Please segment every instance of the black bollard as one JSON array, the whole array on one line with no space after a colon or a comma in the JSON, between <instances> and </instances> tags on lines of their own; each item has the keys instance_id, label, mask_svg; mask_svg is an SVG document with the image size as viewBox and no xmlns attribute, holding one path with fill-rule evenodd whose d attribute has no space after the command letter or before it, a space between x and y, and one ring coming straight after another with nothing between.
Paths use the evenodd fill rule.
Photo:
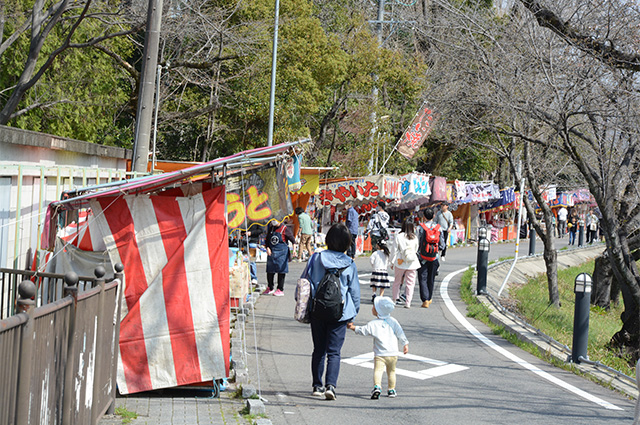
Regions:
<instances>
[{"instance_id":1,"label":"black bollard","mask_svg":"<svg viewBox=\"0 0 640 425\"><path fill-rule=\"evenodd\" d=\"M581 273L576 278L574 284L574 292L576 297L575 301L574 322L573 336L572 361L575 363L580 363L580 356L584 359L588 359L587 351L588 345L589 318L590 308L590 300L592 284L592 277L587 273Z\"/></svg>"},{"instance_id":2,"label":"black bollard","mask_svg":"<svg viewBox=\"0 0 640 425\"><path fill-rule=\"evenodd\" d=\"M478 240L477 263L477 295L487 294L487 279L488 261L490 246L490 241L486 237L482 237Z\"/></svg>"},{"instance_id":3,"label":"black bollard","mask_svg":"<svg viewBox=\"0 0 640 425\"><path fill-rule=\"evenodd\" d=\"M533 226L532 225L530 229L529 242L529 256L535 255L536 247L536 234L535 230Z\"/></svg>"},{"instance_id":4,"label":"black bollard","mask_svg":"<svg viewBox=\"0 0 640 425\"><path fill-rule=\"evenodd\" d=\"M584 246L584 234L585 228L584 223L581 222L579 225L579 229L578 244L580 247Z\"/></svg>"}]
</instances>

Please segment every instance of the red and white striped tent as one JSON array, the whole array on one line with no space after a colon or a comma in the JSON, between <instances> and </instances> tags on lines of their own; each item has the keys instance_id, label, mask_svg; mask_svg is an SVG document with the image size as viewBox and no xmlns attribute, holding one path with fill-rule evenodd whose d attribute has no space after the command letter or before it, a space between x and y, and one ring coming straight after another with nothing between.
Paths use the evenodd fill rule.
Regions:
<instances>
[{"instance_id":1,"label":"red and white striped tent","mask_svg":"<svg viewBox=\"0 0 640 425\"><path fill-rule=\"evenodd\" d=\"M60 212L71 209L75 210L90 209L91 213L68 237L68 241L81 248L96 250L103 243L112 264L124 264L125 285L122 321L120 329L120 351L117 383L121 393L126 394L203 382L229 376L229 274L227 220L225 208L225 186L214 184L219 170L229 171L230 167L249 167L279 160L278 156L303 141L252 150L179 171L127 181L51 204L48 210L47 230L43 235L43 243L54 241L52 226ZM193 183L191 177L209 174L210 182Z\"/></svg>"}]
</instances>

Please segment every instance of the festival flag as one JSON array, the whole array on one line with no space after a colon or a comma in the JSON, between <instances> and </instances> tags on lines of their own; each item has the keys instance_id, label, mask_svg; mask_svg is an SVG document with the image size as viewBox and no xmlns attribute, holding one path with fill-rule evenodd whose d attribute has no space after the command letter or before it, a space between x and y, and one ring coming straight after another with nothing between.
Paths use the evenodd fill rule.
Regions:
<instances>
[{"instance_id":1,"label":"festival flag","mask_svg":"<svg viewBox=\"0 0 640 425\"><path fill-rule=\"evenodd\" d=\"M412 159L416 152L422 145L431 131L438 117L438 114L430 108L426 102L425 102L415 115L414 119L399 141L396 150L408 159Z\"/></svg>"}]
</instances>

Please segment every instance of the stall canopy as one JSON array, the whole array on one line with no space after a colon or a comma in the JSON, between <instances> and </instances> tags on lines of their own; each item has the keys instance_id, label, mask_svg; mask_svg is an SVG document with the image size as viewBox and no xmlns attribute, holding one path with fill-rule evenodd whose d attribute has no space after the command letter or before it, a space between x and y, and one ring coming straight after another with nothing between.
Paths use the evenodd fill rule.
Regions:
<instances>
[{"instance_id":1,"label":"stall canopy","mask_svg":"<svg viewBox=\"0 0 640 425\"><path fill-rule=\"evenodd\" d=\"M248 151L174 172L80 190L69 194L69 199L53 203L48 210L49 233L54 233L55 221L62 212L82 209L88 225L84 225L84 248L98 250L101 240L110 264L119 262L124 265L125 284L122 322L120 335L117 384L120 392L124 394L196 383L229 376L229 275L227 213L225 209L226 190L223 184L236 171L244 175L243 179L252 179L246 170L268 171L267 164L273 164L276 170L284 166L287 151L302 141ZM256 188L256 197L260 202L253 205L257 211L274 213L282 198ZM279 179L286 193L286 176ZM75 255L81 255L82 250L74 249ZM55 256L65 256L61 249Z\"/></svg>"}]
</instances>

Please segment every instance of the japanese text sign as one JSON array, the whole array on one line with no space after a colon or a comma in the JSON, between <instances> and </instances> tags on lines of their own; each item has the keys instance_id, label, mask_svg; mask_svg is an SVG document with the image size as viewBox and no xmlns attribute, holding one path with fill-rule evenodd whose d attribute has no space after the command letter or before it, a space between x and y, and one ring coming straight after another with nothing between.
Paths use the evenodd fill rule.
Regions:
<instances>
[{"instance_id":1,"label":"japanese text sign","mask_svg":"<svg viewBox=\"0 0 640 425\"><path fill-rule=\"evenodd\" d=\"M398 152L400 153L408 159L411 159L422 145L431 131L438 117L438 114L430 108L426 102L425 102L417 113L408 129L405 132L398 143L397 148Z\"/></svg>"}]
</instances>

